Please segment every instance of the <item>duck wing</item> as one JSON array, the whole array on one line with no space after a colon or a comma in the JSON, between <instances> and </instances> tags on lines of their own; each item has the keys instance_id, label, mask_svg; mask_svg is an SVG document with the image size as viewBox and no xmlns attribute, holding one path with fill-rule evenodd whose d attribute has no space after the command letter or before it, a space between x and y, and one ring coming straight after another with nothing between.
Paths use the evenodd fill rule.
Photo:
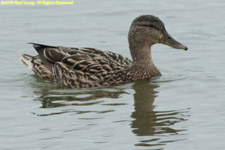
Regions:
<instances>
[{"instance_id":1,"label":"duck wing","mask_svg":"<svg viewBox=\"0 0 225 150\"><path fill-rule=\"evenodd\" d=\"M53 78L58 81L69 87L88 87L104 85L104 80L109 78L109 76L130 67L131 65L131 60L118 54L112 52L104 51L92 48L82 48L78 49L78 48L67 47L57 46L59 47L45 45L41 44L31 43L38 53L39 55L32 58L32 66L36 67L31 67L34 72L39 72L40 68L38 68L35 62L39 62L39 66L47 72L49 77ZM40 72L38 75L42 77Z\"/></svg>"}]
</instances>

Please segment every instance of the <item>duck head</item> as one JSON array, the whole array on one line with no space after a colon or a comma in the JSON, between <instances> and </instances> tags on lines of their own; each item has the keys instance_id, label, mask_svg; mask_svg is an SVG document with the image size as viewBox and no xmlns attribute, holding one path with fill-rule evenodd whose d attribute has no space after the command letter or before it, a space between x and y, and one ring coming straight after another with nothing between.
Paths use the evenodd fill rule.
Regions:
<instances>
[{"instance_id":1,"label":"duck head","mask_svg":"<svg viewBox=\"0 0 225 150\"><path fill-rule=\"evenodd\" d=\"M147 54L150 49L151 46L157 43L161 43L169 46L173 48L187 50L188 48L184 45L177 41L167 32L163 22L157 17L156 17L152 15L144 15L137 17L132 23L128 35L128 39L132 57L134 61L138 59L145 58L144 53L146 55L150 55L150 52ZM140 54L141 53L142 53L144 54ZM139 58L137 57L140 56Z\"/></svg>"}]
</instances>

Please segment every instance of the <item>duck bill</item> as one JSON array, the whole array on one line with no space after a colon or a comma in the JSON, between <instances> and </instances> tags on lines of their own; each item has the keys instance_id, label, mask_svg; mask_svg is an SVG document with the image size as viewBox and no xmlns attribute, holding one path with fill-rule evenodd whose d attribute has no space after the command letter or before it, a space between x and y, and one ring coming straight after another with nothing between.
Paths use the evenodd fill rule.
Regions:
<instances>
[{"instance_id":1,"label":"duck bill","mask_svg":"<svg viewBox=\"0 0 225 150\"><path fill-rule=\"evenodd\" d=\"M187 50L189 49L184 45L177 41L168 34L167 34L165 35L164 36L160 41L160 43L167 45L173 48Z\"/></svg>"}]
</instances>

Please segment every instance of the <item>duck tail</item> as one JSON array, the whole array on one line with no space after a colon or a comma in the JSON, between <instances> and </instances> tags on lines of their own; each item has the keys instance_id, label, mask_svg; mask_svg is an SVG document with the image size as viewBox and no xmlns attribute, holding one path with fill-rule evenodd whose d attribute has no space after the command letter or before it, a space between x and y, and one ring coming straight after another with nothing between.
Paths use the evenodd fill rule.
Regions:
<instances>
[{"instance_id":1,"label":"duck tail","mask_svg":"<svg viewBox=\"0 0 225 150\"><path fill-rule=\"evenodd\" d=\"M57 47L51 46L40 44L34 43L30 43L28 44L32 44L34 48L37 52L39 55L39 57L44 64L45 64L46 68L48 68L50 72L51 70L52 72L52 65L53 65L55 64L47 60L44 53L45 49L51 48L55 48Z\"/></svg>"},{"instance_id":2,"label":"duck tail","mask_svg":"<svg viewBox=\"0 0 225 150\"><path fill-rule=\"evenodd\" d=\"M38 56L33 56L35 57L25 54L23 54L20 59L20 62L36 73L38 76L44 79L55 80L55 78L52 73L50 70L49 72L49 70Z\"/></svg>"},{"instance_id":3,"label":"duck tail","mask_svg":"<svg viewBox=\"0 0 225 150\"><path fill-rule=\"evenodd\" d=\"M33 62L32 64L33 57L29 55L26 54L22 54L22 55L19 60L21 60L19 61L30 69L32 70L33 68Z\"/></svg>"}]
</instances>

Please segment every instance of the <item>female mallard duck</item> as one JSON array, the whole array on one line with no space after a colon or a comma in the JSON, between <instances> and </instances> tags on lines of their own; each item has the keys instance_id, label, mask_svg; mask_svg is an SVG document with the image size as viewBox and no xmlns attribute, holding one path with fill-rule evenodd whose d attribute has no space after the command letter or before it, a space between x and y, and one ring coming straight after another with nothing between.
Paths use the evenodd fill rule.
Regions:
<instances>
[{"instance_id":1,"label":"female mallard duck","mask_svg":"<svg viewBox=\"0 0 225 150\"><path fill-rule=\"evenodd\" d=\"M114 86L136 81L145 80L161 75L160 71L156 67L153 63L151 56L151 47L153 44L160 43L165 44L174 48L187 50L187 47L173 39L167 32L162 21L157 17L150 15L144 15L136 18L132 23L128 34L129 46L133 62L127 58L115 53L91 48L82 48L58 47L50 46L39 44L31 43L38 53L39 55L33 57L26 54L23 54L20 60L25 65L32 69L36 74L42 78L57 81L63 83L65 86L73 88L83 88L103 86Z\"/></svg>"}]
</instances>

